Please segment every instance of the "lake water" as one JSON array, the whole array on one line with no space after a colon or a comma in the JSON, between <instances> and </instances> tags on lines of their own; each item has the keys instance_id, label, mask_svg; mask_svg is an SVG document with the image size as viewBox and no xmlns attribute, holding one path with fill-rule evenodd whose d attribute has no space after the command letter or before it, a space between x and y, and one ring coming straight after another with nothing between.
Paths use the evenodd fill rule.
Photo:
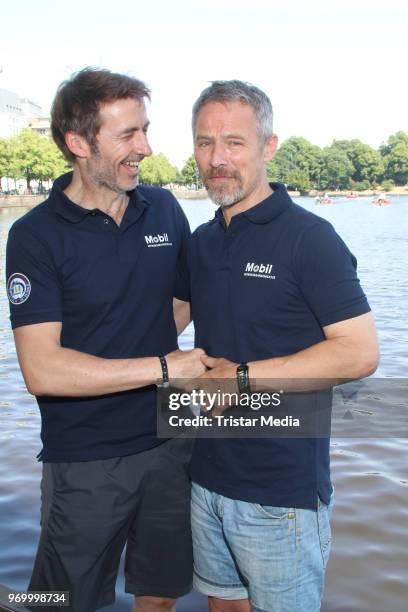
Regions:
<instances>
[{"instance_id":1,"label":"lake water","mask_svg":"<svg viewBox=\"0 0 408 612\"><path fill-rule=\"evenodd\" d=\"M408 439L387 437L373 439L367 438L332 439L331 451L333 480L336 488L336 504L333 517L334 544L328 568L324 603L322 609L327 612L405 612L408 608ZM26 391L18 366L8 319L8 309L4 287L4 249L9 227L22 210L0 211L0 289L0 583L18 590L25 590L30 574L39 532L39 486L41 467L34 458L40 449L39 431L40 423L36 402ZM296 198L298 203L330 221L357 257L359 264L359 275L376 317L380 340L382 358L376 377L401 378L407 377L408 329L407 305L408 301L407 267L408 263L408 196L395 196L391 206L383 208L372 206L370 197L350 201L340 198L334 200L332 206L316 206L310 198ZM196 201L191 200L181 202L193 228L213 216L215 208L208 200ZM193 593L180 600L178 611L204 612L206 608L205 598ZM131 597L123 593L123 581L118 579L116 605L104 609L119 612L130 610ZM192 346L193 332L190 326L182 336L182 348L188 348ZM387 400L383 405L385 420L387 416Z\"/></svg>"}]
</instances>

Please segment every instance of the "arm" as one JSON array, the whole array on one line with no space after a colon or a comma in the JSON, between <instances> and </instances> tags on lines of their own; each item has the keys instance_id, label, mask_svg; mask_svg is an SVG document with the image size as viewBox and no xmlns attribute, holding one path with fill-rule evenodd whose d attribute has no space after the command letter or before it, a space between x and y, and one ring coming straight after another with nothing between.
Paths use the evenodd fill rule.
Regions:
<instances>
[{"instance_id":1,"label":"arm","mask_svg":"<svg viewBox=\"0 0 408 612\"><path fill-rule=\"evenodd\" d=\"M180 335L191 321L191 307L190 302L181 300L173 297L173 310L175 322L176 322L177 334Z\"/></svg>"},{"instance_id":2,"label":"arm","mask_svg":"<svg viewBox=\"0 0 408 612\"><path fill-rule=\"evenodd\" d=\"M373 373L377 368L379 357L378 344L372 314L368 313L324 327L325 339L317 344L292 355L248 362L250 380L262 380L262 387L270 379L279 379L283 380L292 379L312 379L307 386L308 390L316 389L367 376ZM219 359L203 356L202 361L211 370L204 374L201 378L223 379L228 378L235 381L237 364L224 359ZM325 378L325 384L321 383Z\"/></svg>"},{"instance_id":3,"label":"arm","mask_svg":"<svg viewBox=\"0 0 408 612\"><path fill-rule=\"evenodd\" d=\"M62 347L60 343L61 322L50 322L23 326L16 328L14 334L19 362L28 391L35 395L45 395L77 397L101 395L133 389L153 384L162 379L162 374L159 359L155 357L128 359L107 359L94 356L74 350ZM166 356L170 378L190 378L198 376L206 369L199 359L203 352L200 348L192 351L174 351Z\"/></svg>"},{"instance_id":4,"label":"arm","mask_svg":"<svg viewBox=\"0 0 408 612\"><path fill-rule=\"evenodd\" d=\"M340 382L346 380L361 378L371 374L377 369L379 358L379 351L373 317L371 312L356 317L323 327L326 340L292 355L249 363L251 375L255 378L266 378L270 377L306 379L328 379Z\"/></svg>"}]
</instances>

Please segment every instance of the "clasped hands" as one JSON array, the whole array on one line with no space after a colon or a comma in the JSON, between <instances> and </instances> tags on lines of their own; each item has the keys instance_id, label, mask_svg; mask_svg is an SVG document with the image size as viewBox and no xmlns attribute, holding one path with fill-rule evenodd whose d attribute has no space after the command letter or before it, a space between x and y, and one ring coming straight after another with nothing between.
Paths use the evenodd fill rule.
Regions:
<instances>
[{"instance_id":1,"label":"clasped hands","mask_svg":"<svg viewBox=\"0 0 408 612\"><path fill-rule=\"evenodd\" d=\"M207 413L211 411L212 415L220 414L229 408L235 405L239 397L236 374L238 364L223 358L210 357L201 349L195 349L191 351L175 351L167 356L171 386L191 393L195 405L199 405L201 411Z\"/></svg>"}]
</instances>

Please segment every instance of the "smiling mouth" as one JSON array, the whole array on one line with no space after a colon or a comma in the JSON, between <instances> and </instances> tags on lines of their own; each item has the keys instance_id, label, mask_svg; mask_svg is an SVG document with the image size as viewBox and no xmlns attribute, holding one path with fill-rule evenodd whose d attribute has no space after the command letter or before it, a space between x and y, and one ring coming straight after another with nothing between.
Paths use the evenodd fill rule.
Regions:
<instances>
[{"instance_id":1,"label":"smiling mouth","mask_svg":"<svg viewBox=\"0 0 408 612\"><path fill-rule=\"evenodd\" d=\"M138 169L139 167L139 161L128 161L130 160L121 162L121 165L123 165L126 167L134 169Z\"/></svg>"}]
</instances>

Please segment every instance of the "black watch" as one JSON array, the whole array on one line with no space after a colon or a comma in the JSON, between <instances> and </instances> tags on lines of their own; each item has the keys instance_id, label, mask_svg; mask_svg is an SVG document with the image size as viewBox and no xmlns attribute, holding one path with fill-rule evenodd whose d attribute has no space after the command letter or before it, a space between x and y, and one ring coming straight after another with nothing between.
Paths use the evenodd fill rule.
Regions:
<instances>
[{"instance_id":1,"label":"black watch","mask_svg":"<svg viewBox=\"0 0 408 612\"><path fill-rule=\"evenodd\" d=\"M238 388L240 394L245 393L250 393L249 374L249 369L247 364L243 363L238 366L236 372Z\"/></svg>"}]
</instances>

